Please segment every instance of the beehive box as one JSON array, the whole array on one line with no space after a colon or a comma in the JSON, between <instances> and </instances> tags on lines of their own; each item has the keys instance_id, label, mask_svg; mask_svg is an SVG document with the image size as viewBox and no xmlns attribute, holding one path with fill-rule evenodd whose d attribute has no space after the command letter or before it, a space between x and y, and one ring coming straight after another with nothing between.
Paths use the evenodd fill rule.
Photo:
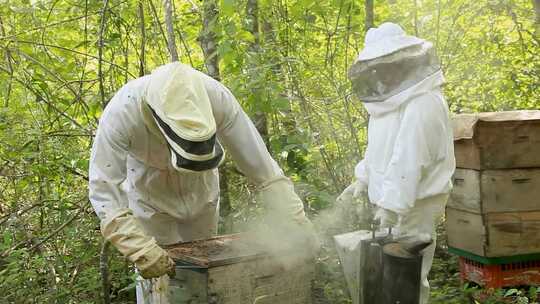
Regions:
<instances>
[{"instance_id":1,"label":"beehive box","mask_svg":"<svg viewBox=\"0 0 540 304\"><path fill-rule=\"evenodd\" d=\"M473 213L516 212L531 211L540 211L540 168L526 169L488 170L479 171L470 169L463 169L457 168L453 177L453 183L454 187L451 193L448 203L449 207Z\"/></svg>"},{"instance_id":2,"label":"beehive box","mask_svg":"<svg viewBox=\"0 0 540 304\"><path fill-rule=\"evenodd\" d=\"M500 112L469 114L461 114L454 117L453 121L455 145L455 154L457 167L480 170L487 169L530 168L540 167L540 111L510 111L506 112Z\"/></svg>"},{"instance_id":3,"label":"beehive box","mask_svg":"<svg viewBox=\"0 0 540 304\"><path fill-rule=\"evenodd\" d=\"M313 263L308 259L298 263L290 264L286 269L282 261L287 258L287 251L278 257L267 254L263 248L239 234L219 237L207 240L174 245L167 248L170 255L176 263L176 275L171 280L169 288L171 304L200 304L204 303L223 304L311 304L311 285L314 273Z\"/></svg>"},{"instance_id":4,"label":"beehive box","mask_svg":"<svg viewBox=\"0 0 540 304\"><path fill-rule=\"evenodd\" d=\"M480 256L489 257L500 257L529 254L540 253L540 211L509 212L481 214L455 209L451 207L447 207L446 212L446 223L448 242L448 246L470 252Z\"/></svg>"}]
</instances>

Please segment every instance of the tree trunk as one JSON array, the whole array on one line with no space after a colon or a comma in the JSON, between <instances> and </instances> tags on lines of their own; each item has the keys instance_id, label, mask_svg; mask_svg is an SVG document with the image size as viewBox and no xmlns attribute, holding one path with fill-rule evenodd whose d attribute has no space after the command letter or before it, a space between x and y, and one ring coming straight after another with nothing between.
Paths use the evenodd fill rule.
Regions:
<instances>
[{"instance_id":1,"label":"tree trunk","mask_svg":"<svg viewBox=\"0 0 540 304\"><path fill-rule=\"evenodd\" d=\"M214 26L218 19L219 11L217 5L216 0L205 0L203 3L203 9L202 16L203 26L200 34L199 39L205 60L205 65L208 72L208 75L217 80L220 81L219 58L217 51L217 46L216 35L214 30Z\"/></svg>"},{"instance_id":2,"label":"tree trunk","mask_svg":"<svg viewBox=\"0 0 540 304\"><path fill-rule=\"evenodd\" d=\"M140 22L141 42L141 46L139 62L139 76L144 76L146 72L145 54L146 52L145 48L146 40L146 36L144 18L144 9L142 0L138 2L138 13Z\"/></svg>"},{"instance_id":3,"label":"tree trunk","mask_svg":"<svg viewBox=\"0 0 540 304\"><path fill-rule=\"evenodd\" d=\"M280 110L284 113L284 117L281 121L285 129L285 134L294 135L297 131L297 125L295 119L293 115L292 107L290 102L292 93L284 91L280 93L290 101L287 104L286 108ZM262 24L262 29L264 45L268 48L278 48L276 36L272 25L270 21L263 19ZM288 87L287 83L288 81L286 77L283 65L278 62L272 65L272 70L277 79L275 81L281 84L283 89Z\"/></svg>"},{"instance_id":4,"label":"tree trunk","mask_svg":"<svg viewBox=\"0 0 540 304\"><path fill-rule=\"evenodd\" d=\"M106 104L107 104L105 94L104 84L103 77L104 79L102 66L103 56L104 41L103 37L104 33L106 24L106 14L108 7L109 0L103 0L103 6L101 14L101 18L99 31L98 50L98 71L99 85L99 89L101 100L102 108L105 108Z\"/></svg>"},{"instance_id":5,"label":"tree trunk","mask_svg":"<svg viewBox=\"0 0 540 304\"><path fill-rule=\"evenodd\" d=\"M206 68L209 76L219 81L220 80L219 57L217 51L217 39L214 26L217 21L219 16L219 12L216 0L204 0L203 5L202 18L203 24L199 39L204 56ZM230 198L228 176L229 169L226 162L225 162L219 171L220 177L219 183L220 189L220 212L225 221L223 229L224 234L232 232L232 221L229 216L232 210Z\"/></svg>"},{"instance_id":6,"label":"tree trunk","mask_svg":"<svg viewBox=\"0 0 540 304\"><path fill-rule=\"evenodd\" d=\"M258 62L261 51L259 35L259 23L258 12L259 14L258 0L247 0L246 9L246 29L253 35L254 39L250 45L248 51L255 60L255 63ZM268 149L269 147L269 142L268 125L266 113L263 111L257 110L253 117L254 124L264 141ZM262 102L262 96L264 93L258 82L255 87L251 88L252 95L254 95L257 102ZM256 70L257 68L253 62L251 59L249 70Z\"/></svg>"},{"instance_id":7,"label":"tree trunk","mask_svg":"<svg viewBox=\"0 0 540 304\"><path fill-rule=\"evenodd\" d=\"M172 62L180 60L178 56L174 33L173 16L172 0L164 0L165 16L165 20L167 31L167 43Z\"/></svg>"},{"instance_id":8,"label":"tree trunk","mask_svg":"<svg viewBox=\"0 0 540 304\"><path fill-rule=\"evenodd\" d=\"M5 97L4 107L8 108L9 104L9 101L11 93L12 86L12 82L14 71L13 71L11 55L9 48L6 48L4 52L5 52L5 60L9 74L10 78L8 81L7 86ZM2 16L0 16L0 34L5 37L6 35L5 29L3 23ZM1 209L0 207L0 211L1 213Z\"/></svg>"},{"instance_id":9,"label":"tree trunk","mask_svg":"<svg viewBox=\"0 0 540 304\"><path fill-rule=\"evenodd\" d=\"M414 12L413 10L414 26L415 36L419 37L418 22L418 7L417 0L413 0L414 2Z\"/></svg>"},{"instance_id":10,"label":"tree trunk","mask_svg":"<svg viewBox=\"0 0 540 304\"><path fill-rule=\"evenodd\" d=\"M536 38L540 38L540 0L533 0L533 4L535 11L536 15L535 24L535 34Z\"/></svg>"},{"instance_id":11,"label":"tree trunk","mask_svg":"<svg viewBox=\"0 0 540 304\"><path fill-rule=\"evenodd\" d=\"M370 28L374 27L374 1L372 0L365 0L365 10L366 14L365 23L365 31L367 32Z\"/></svg>"}]
</instances>

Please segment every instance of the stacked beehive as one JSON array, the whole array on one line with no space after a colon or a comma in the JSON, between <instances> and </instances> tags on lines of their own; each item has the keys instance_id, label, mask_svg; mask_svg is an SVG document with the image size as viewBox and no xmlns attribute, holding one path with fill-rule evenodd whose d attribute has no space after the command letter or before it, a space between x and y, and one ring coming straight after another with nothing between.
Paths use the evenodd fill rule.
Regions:
<instances>
[{"instance_id":1,"label":"stacked beehive","mask_svg":"<svg viewBox=\"0 0 540 304\"><path fill-rule=\"evenodd\" d=\"M468 259L462 259L462 271L468 266L482 267L486 265L495 264L501 265L515 262L534 261L540 252L540 111L512 111L504 112L457 115L454 120L455 153L457 168L453 178L454 188L447 207L446 216L448 242L450 250Z\"/></svg>"}]
</instances>

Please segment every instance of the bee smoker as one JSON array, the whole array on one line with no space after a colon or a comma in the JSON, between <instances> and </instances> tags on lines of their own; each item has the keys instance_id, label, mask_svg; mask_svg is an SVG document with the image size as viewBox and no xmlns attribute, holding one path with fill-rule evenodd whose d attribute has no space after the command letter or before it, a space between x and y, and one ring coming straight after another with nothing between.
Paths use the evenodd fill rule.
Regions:
<instances>
[{"instance_id":1,"label":"bee smoker","mask_svg":"<svg viewBox=\"0 0 540 304\"><path fill-rule=\"evenodd\" d=\"M418 304L420 300L421 274L422 264L423 259L421 251L431 244L431 242L426 242L402 240L395 240L384 245L382 249L382 267L381 290L379 301L382 304Z\"/></svg>"},{"instance_id":2,"label":"bee smoker","mask_svg":"<svg viewBox=\"0 0 540 304\"><path fill-rule=\"evenodd\" d=\"M421 251L432 243L430 242L421 242L408 238L394 238L390 229L386 232L379 231L378 223L372 222L370 231L362 230L335 236L335 240L354 304L419 304L422 257Z\"/></svg>"}]
</instances>

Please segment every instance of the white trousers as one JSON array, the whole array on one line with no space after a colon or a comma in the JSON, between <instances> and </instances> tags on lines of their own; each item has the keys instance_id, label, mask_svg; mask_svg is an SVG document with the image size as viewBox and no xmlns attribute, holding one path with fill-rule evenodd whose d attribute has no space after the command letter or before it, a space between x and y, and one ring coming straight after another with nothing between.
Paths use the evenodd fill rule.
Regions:
<instances>
[{"instance_id":1,"label":"white trousers","mask_svg":"<svg viewBox=\"0 0 540 304\"><path fill-rule=\"evenodd\" d=\"M436 227L438 220L443 216L446 203L448 199L448 194L441 194L421 200L415 202L415 206L410 211L406 217L401 218L395 228L394 233L397 237L404 236L418 238L424 240L430 237L434 242L422 252L423 258L421 274L420 304L427 304L429 301L429 293L430 291L428 279L428 275L432 265L436 246L436 237L437 239Z\"/></svg>"},{"instance_id":2,"label":"white trousers","mask_svg":"<svg viewBox=\"0 0 540 304\"><path fill-rule=\"evenodd\" d=\"M209 238L215 236L217 232L219 212L219 206L215 206L215 208L209 209L204 213L199 215L195 218L185 221L181 221L164 214L158 214L147 220L141 220L143 227L148 234L156 238L158 244L164 245ZM159 278L149 279L137 278L136 292L137 304L174 304L169 302L169 278L167 274Z\"/></svg>"}]
</instances>

